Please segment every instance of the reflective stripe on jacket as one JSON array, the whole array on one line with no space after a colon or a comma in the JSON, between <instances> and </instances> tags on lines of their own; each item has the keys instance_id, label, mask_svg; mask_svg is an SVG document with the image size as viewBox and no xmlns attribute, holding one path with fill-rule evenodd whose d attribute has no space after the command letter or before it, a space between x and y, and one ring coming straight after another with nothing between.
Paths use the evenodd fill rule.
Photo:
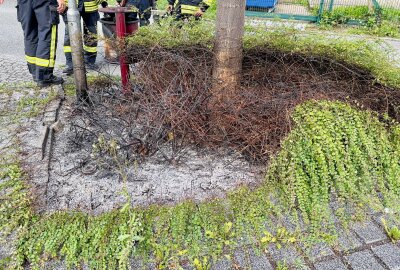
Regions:
<instances>
[{"instance_id":1,"label":"reflective stripe on jacket","mask_svg":"<svg viewBox=\"0 0 400 270\"><path fill-rule=\"evenodd\" d=\"M84 11L89 13L98 11L98 5L99 5L103 2L107 2L104 0L76 0L78 9L80 11ZM66 5L68 6L68 0L65 0Z\"/></svg>"},{"instance_id":2,"label":"reflective stripe on jacket","mask_svg":"<svg viewBox=\"0 0 400 270\"><path fill-rule=\"evenodd\" d=\"M168 0L169 5L175 5L175 9L182 14L186 14L191 15L195 14L199 9L199 8L203 10L204 11L210 6L213 0L177 0L179 1L173 0Z\"/></svg>"}]
</instances>

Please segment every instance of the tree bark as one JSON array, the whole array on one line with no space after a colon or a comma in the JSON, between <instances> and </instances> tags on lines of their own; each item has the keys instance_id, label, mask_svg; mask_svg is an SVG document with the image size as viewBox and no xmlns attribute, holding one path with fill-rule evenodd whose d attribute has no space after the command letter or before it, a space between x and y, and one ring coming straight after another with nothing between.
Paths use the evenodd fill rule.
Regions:
<instances>
[{"instance_id":1,"label":"tree bark","mask_svg":"<svg viewBox=\"0 0 400 270\"><path fill-rule=\"evenodd\" d=\"M234 91L240 86L242 67L243 51L243 44L244 26L245 10L246 0L217 0L216 36L214 51L214 68L213 73L214 85L213 89L215 94L219 95L227 91L229 92Z\"/></svg>"}]
</instances>

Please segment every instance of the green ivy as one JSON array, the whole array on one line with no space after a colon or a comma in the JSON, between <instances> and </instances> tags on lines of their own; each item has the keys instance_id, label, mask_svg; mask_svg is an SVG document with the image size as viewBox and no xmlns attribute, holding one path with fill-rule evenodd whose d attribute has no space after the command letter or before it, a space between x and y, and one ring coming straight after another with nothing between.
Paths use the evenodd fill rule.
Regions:
<instances>
[{"instance_id":1,"label":"green ivy","mask_svg":"<svg viewBox=\"0 0 400 270\"><path fill-rule=\"evenodd\" d=\"M31 199L23 181L23 172L18 164L9 164L5 163L5 165L0 165L0 187L0 231L6 234L27 226L33 218L31 207ZM1 159L2 162L7 162L3 159Z\"/></svg>"},{"instance_id":2,"label":"green ivy","mask_svg":"<svg viewBox=\"0 0 400 270\"><path fill-rule=\"evenodd\" d=\"M141 233L142 227L134 211L131 211L130 207L124 207L119 211L115 211L96 217L89 216L83 213L65 212L55 213L48 216L41 217L37 222L30 224L29 229L20 234L17 245L17 264L22 265L26 259L29 261L33 269L41 269L44 262L50 259L54 259L63 258L68 268L80 265L82 263L86 263L91 269L127 269L132 252L134 251L135 243L143 240Z\"/></svg>"},{"instance_id":3,"label":"green ivy","mask_svg":"<svg viewBox=\"0 0 400 270\"><path fill-rule=\"evenodd\" d=\"M398 212L399 208L397 201L400 194L400 165L398 161L400 157L400 126L396 123L390 122L390 124L380 122L377 116L370 112L360 111L344 103L323 101L319 102L311 101L296 108L292 116L296 127L282 144L282 149L269 168L267 179L272 184L279 183L280 187L281 198L286 200L292 208L298 207L301 211L304 219L314 226L319 226L332 217L333 208L329 204L333 201L351 211L368 207L381 208L388 207ZM386 116L386 122L391 120Z\"/></svg>"}]
</instances>

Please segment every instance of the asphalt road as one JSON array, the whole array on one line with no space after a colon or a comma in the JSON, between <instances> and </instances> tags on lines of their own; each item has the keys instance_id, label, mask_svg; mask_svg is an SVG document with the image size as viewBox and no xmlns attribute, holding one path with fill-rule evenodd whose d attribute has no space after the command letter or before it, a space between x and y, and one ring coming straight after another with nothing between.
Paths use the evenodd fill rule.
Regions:
<instances>
[{"instance_id":1,"label":"asphalt road","mask_svg":"<svg viewBox=\"0 0 400 270\"><path fill-rule=\"evenodd\" d=\"M13 58L17 61L24 61L24 51L23 34L22 30L21 25L17 20L16 8L15 8L17 1L15 0L6 0L0 7L0 55L9 58ZM56 65L65 64L65 59L63 53L63 40L65 28L61 18L60 17L61 21L59 25L58 37L57 58Z\"/></svg>"},{"instance_id":2,"label":"asphalt road","mask_svg":"<svg viewBox=\"0 0 400 270\"><path fill-rule=\"evenodd\" d=\"M21 25L17 20L16 8L15 8L17 1L15 0L6 0L0 7L0 56L9 59L14 59L18 62L25 62L24 52L23 33ZM58 29L58 38L56 62L56 67L65 64L65 58L63 52L63 41L64 37L65 25L61 17L60 18L60 23ZM100 46L98 48L98 58L97 62L103 62L103 49L100 42ZM101 26L99 23L99 33L101 33Z\"/></svg>"}]
</instances>

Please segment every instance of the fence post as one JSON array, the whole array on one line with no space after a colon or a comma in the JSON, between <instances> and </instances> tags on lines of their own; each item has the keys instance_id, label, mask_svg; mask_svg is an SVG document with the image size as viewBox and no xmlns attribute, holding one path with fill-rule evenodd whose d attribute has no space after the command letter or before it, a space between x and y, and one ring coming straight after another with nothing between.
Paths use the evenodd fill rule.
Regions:
<instances>
[{"instance_id":1,"label":"fence post","mask_svg":"<svg viewBox=\"0 0 400 270\"><path fill-rule=\"evenodd\" d=\"M320 0L320 5L318 14L317 19L317 24L319 24L322 16L323 15L323 11L325 2L325 0Z\"/></svg>"},{"instance_id":2,"label":"fence post","mask_svg":"<svg viewBox=\"0 0 400 270\"><path fill-rule=\"evenodd\" d=\"M334 4L334 0L331 0L330 3L329 8L329 12L332 12Z\"/></svg>"},{"instance_id":3,"label":"fence post","mask_svg":"<svg viewBox=\"0 0 400 270\"><path fill-rule=\"evenodd\" d=\"M374 13L376 17L377 24L379 25L381 24L382 16L382 9L380 5L377 0L371 0L373 5Z\"/></svg>"}]
</instances>

